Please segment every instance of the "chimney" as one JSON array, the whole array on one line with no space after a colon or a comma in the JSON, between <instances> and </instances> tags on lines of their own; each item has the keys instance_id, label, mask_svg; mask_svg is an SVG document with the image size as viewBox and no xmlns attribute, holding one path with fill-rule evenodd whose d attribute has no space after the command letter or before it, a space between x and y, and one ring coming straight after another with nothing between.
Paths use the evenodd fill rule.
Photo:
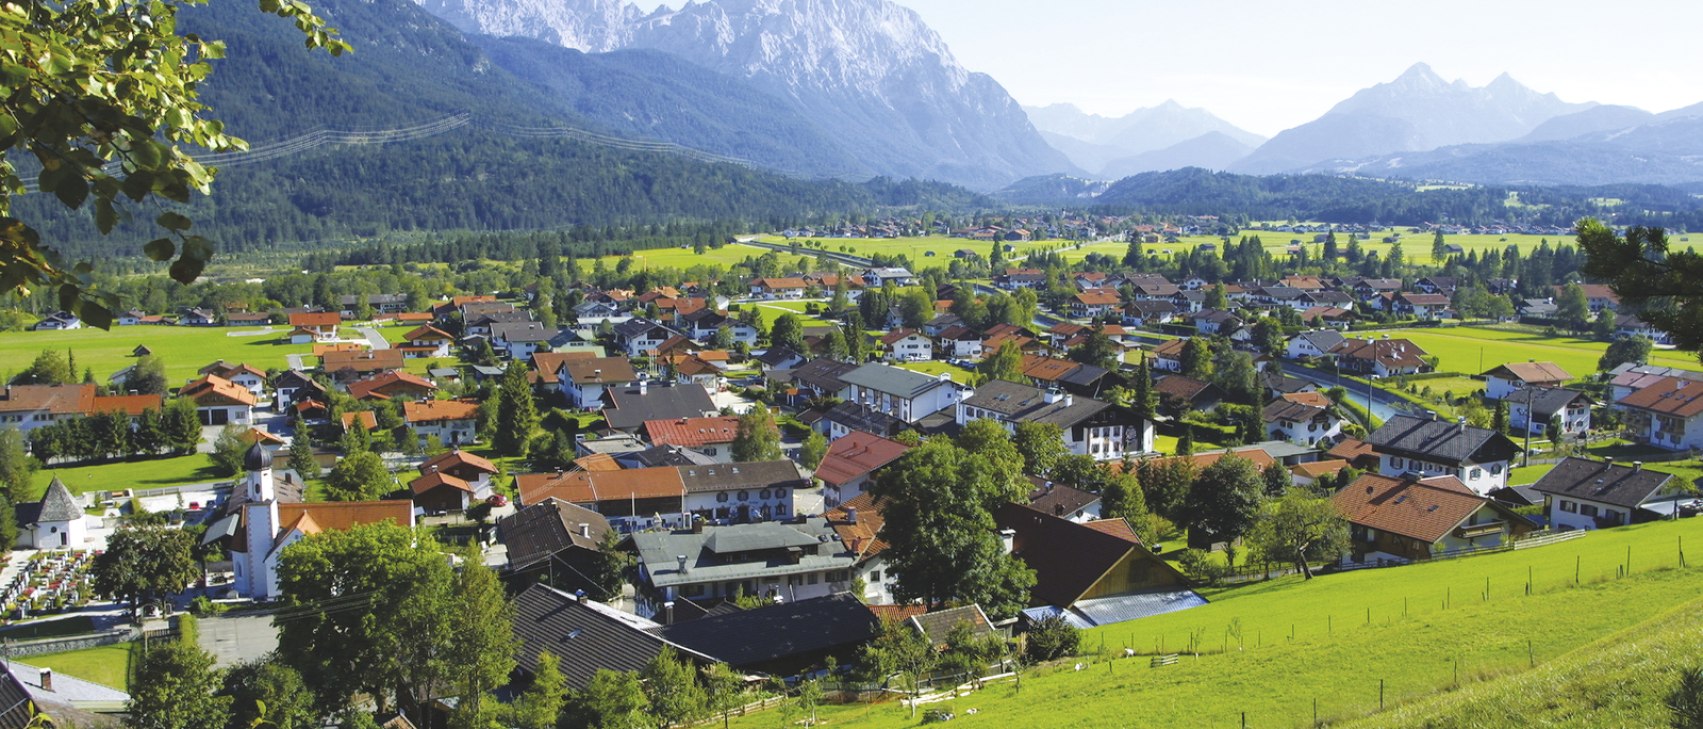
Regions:
<instances>
[{"instance_id":1,"label":"chimney","mask_svg":"<svg viewBox=\"0 0 1703 729\"><path fill-rule=\"evenodd\" d=\"M1012 553L1014 548L1015 530L1008 528L999 530L999 535L1004 553L1008 555Z\"/></svg>"},{"instance_id":2,"label":"chimney","mask_svg":"<svg viewBox=\"0 0 1703 729\"><path fill-rule=\"evenodd\" d=\"M1059 400L1060 396L1059 391L1055 389L1049 389L1043 394L1044 403L1049 404L1054 404Z\"/></svg>"},{"instance_id":3,"label":"chimney","mask_svg":"<svg viewBox=\"0 0 1703 729\"><path fill-rule=\"evenodd\" d=\"M678 555L676 556L678 571L684 573L688 572L687 563L687 555Z\"/></svg>"},{"instance_id":4,"label":"chimney","mask_svg":"<svg viewBox=\"0 0 1703 729\"><path fill-rule=\"evenodd\" d=\"M648 391L648 379L639 379L639 395L645 395Z\"/></svg>"},{"instance_id":5,"label":"chimney","mask_svg":"<svg viewBox=\"0 0 1703 729\"><path fill-rule=\"evenodd\" d=\"M581 604L585 604L590 601L588 594L583 590L576 590L575 595L576 601Z\"/></svg>"},{"instance_id":6,"label":"chimney","mask_svg":"<svg viewBox=\"0 0 1703 729\"><path fill-rule=\"evenodd\" d=\"M53 692L53 673L52 669L45 668L40 671L39 681L41 689L46 692Z\"/></svg>"},{"instance_id":7,"label":"chimney","mask_svg":"<svg viewBox=\"0 0 1703 729\"><path fill-rule=\"evenodd\" d=\"M1603 461L1605 467L1612 467L1614 460L1614 456L1604 456Z\"/></svg>"},{"instance_id":8,"label":"chimney","mask_svg":"<svg viewBox=\"0 0 1703 729\"><path fill-rule=\"evenodd\" d=\"M673 625L673 619L674 601L667 601L663 604L664 612L664 625Z\"/></svg>"},{"instance_id":9,"label":"chimney","mask_svg":"<svg viewBox=\"0 0 1703 729\"><path fill-rule=\"evenodd\" d=\"M796 547L790 547L787 551L789 564L796 565L800 564L804 553L802 548Z\"/></svg>"},{"instance_id":10,"label":"chimney","mask_svg":"<svg viewBox=\"0 0 1703 729\"><path fill-rule=\"evenodd\" d=\"M1635 473L1641 471L1642 465L1642 461L1633 461L1633 469Z\"/></svg>"},{"instance_id":11,"label":"chimney","mask_svg":"<svg viewBox=\"0 0 1703 729\"><path fill-rule=\"evenodd\" d=\"M589 523L579 523L581 537L589 538L590 536Z\"/></svg>"},{"instance_id":12,"label":"chimney","mask_svg":"<svg viewBox=\"0 0 1703 729\"><path fill-rule=\"evenodd\" d=\"M858 523L858 515L856 507L849 507L846 509L847 517L847 522L850 524L854 524Z\"/></svg>"},{"instance_id":13,"label":"chimney","mask_svg":"<svg viewBox=\"0 0 1703 729\"><path fill-rule=\"evenodd\" d=\"M1073 394L1066 392L1063 397L1063 404L1066 408L1073 406Z\"/></svg>"},{"instance_id":14,"label":"chimney","mask_svg":"<svg viewBox=\"0 0 1703 729\"><path fill-rule=\"evenodd\" d=\"M691 518L691 529L694 534L702 534L703 532L705 520L701 515L693 515Z\"/></svg>"},{"instance_id":15,"label":"chimney","mask_svg":"<svg viewBox=\"0 0 1703 729\"><path fill-rule=\"evenodd\" d=\"M1464 432L1466 428L1466 417L1459 417L1457 420L1457 432Z\"/></svg>"}]
</instances>

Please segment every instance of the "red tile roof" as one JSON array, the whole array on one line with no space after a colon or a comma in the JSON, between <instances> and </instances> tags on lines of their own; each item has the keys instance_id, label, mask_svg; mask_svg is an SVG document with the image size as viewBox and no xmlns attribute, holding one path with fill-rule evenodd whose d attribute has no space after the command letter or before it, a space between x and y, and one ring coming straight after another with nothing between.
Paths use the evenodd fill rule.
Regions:
<instances>
[{"instance_id":1,"label":"red tile roof","mask_svg":"<svg viewBox=\"0 0 1703 729\"><path fill-rule=\"evenodd\" d=\"M215 375L206 375L183 386L179 392L180 396L188 397L196 401L199 406L216 406L233 404L252 406L257 402L255 396L247 389Z\"/></svg>"},{"instance_id":2,"label":"red tile roof","mask_svg":"<svg viewBox=\"0 0 1703 729\"><path fill-rule=\"evenodd\" d=\"M409 423L473 420L477 418L479 406L478 402L462 400L434 400L422 402L403 402L404 420Z\"/></svg>"},{"instance_id":3,"label":"red tile roof","mask_svg":"<svg viewBox=\"0 0 1703 729\"><path fill-rule=\"evenodd\" d=\"M853 431L847 435L832 442L815 472L815 477L827 484L840 486L869 473L897 459L909 450L909 446L863 431Z\"/></svg>"},{"instance_id":4,"label":"red tile roof","mask_svg":"<svg viewBox=\"0 0 1703 729\"><path fill-rule=\"evenodd\" d=\"M642 426L653 445L669 445L690 448L730 443L735 439L739 421L737 416L715 416L707 417L648 420Z\"/></svg>"},{"instance_id":5,"label":"red tile roof","mask_svg":"<svg viewBox=\"0 0 1703 729\"><path fill-rule=\"evenodd\" d=\"M855 553L860 561L880 554L889 545L878 536L884 524L882 503L869 494L864 493L828 511L824 516L829 521L840 540ZM856 523L850 521L851 513L856 510Z\"/></svg>"},{"instance_id":6,"label":"red tile roof","mask_svg":"<svg viewBox=\"0 0 1703 729\"><path fill-rule=\"evenodd\" d=\"M1434 544L1490 501L1474 493L1453 476L1440 476L1418 481L1412 481L1367 473L1332 497L1333 503L1350 523Z\"/></svg>"},{"instance_id":7,"label":"red tile roof","mask_svg":"<svg viewBox=\"0 0 1703 729\"><path fill-rule=\"evenodd\" d=\"M300 313L290 314L289 323L292 327L310 327L314 328L335 327L341 323L341 316L335 312L320 312L318 313Z\"/></svg>"},{"instance_id":8,"label":"red tile roof","mask_svg":"<svg viewBox=\"0 0 1703 729\"><path fill-rule=\"evenodd\" d=\"M1703 383L1675 377L1665 377L1659 382L1627 395L1619 401L1620 405L1665 415L1690 418L1703 413Z\"/></svg>"},{"instance_id":9,"label":"red tile roof","mask_svg":"<svg viewBox=\"0 0 1703 729\"><path fill-rule=\"evenodd\" d=\"M684 497L686 490L679 469L674 466L610 471L582 471L555 473L522 474L515 477L522 504L530 505L552 497L578 504L639 499Z\"/></svg>"}]
</instances>

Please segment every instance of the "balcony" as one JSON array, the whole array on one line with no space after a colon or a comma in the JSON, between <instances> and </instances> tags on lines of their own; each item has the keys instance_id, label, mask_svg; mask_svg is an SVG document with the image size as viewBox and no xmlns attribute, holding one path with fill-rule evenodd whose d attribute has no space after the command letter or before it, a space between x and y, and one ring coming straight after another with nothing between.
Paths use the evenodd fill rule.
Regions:
<instances>
[{"instance_id":1,"label":"balcony","mask_svg":"<svg viewBox=\"0 0 1703 729\"><path fill-rule=\"evenodd\" d=\"M1506 526L1504 521L1495 521L1478 524L1459 526L1455 531L1455 537L1462 539L1471 539L1500 534Z\"/></svg>"}]
</instances>

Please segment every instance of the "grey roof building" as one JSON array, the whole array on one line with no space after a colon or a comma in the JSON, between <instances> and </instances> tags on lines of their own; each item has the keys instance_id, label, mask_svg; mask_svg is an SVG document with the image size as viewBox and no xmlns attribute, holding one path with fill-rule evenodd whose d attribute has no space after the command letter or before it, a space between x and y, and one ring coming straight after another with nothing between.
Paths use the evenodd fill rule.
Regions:
<instances>
[{"instance_id":1,"label":"grey roof building","mask_svg":"<svg viewBox=\"0 0 1703 729\"><path fill-rule=\"evenodd\" d=\"M662 638L711 656L742 670L757 670L784 676L817 664L831 654L842 661L853 660L855 648L874 638L880 627L880 620L871 610L850 595L837 595L795 602L788 601L751 610L729 611L664 627L661 631Z\"/></svg>"},{"instance_id":2,"label":"grey roof building","mask_svg":"<svg viewBox=\"0 0 1703 729\"><path fill-rule=\"evenodd\" d=\"M597 670L641 671L655 658L665 645L673 645L685 659L701 664L713 663L714 659L658 636L663 626L650 620L540 584L534 584L514 600L513 636L522 644L516 654L517 668L530 674L536 674L539 655L546 651L559 659L559 668L569 687L580 691L586 687Z\"/></svg>"},{"instance_id":3,"label":"grey roof building","mask_svg":"<svg viewBox=\"0 0 1703 729\"><path fill-rule=\"evenodd\" d=\"M846 384L907 399L914 399L936 388L953 386L951 381L904 369L876 363L869 363L840 375L839 379Z\"/></svg>"},{"instance_id":4,"label":"grey roof building","mask_svg":"<svg viewBox=\"0 0 1703 729\"><path fill-rule=\"evenodd\" d=\"M1107 403L1089 398L1044 391L1038 388L1002 380L992 380L979 387L971 397L963 401L961 407L966 410L967 418L991 417L1008 422L1032 422L1047 423L1069 428L1110 407Z\"/></svg>"},{"instance_id":5,"label":"grey roof building","mask_svg":"<svg viewBox=\"0 0 1703 729\"><path fill-rule=\"evenodd\" d=\"M612 406L602 411L610 428L625 431L634 431L649 420L704 417L716 413L717 409L702 386L695 385L677 386L673 383L642 383L636 386L609 389L607 396Z\"/></svg>"},{"instance_id":6,"label":"grey roof building","mask_svg":"<svg viewBox=\"0 0 1703 729\"><path fill-rule=\"evenodd\" d=\"M845 591L834 584L849 582L847 572L857 565L857 558L839 541L830 524L820 519L796 523L761 522L666 532L638 532L631 536L639 555L641 580L655 597L668 600L680 595L692 599L733 596L737 591L747 595L772 595L791 601Z\"/></svg>"},{"instance_id":7,"label":"grey roof building","mask_svg":"<svg viewBox=\"0 0 1703 729\"><path fill-rule=\"evenodd\" d=\"M1367 438L1377 452L1449 465L1457 465L1469 462L1483 463L1508 460L1519 453L1519 447L1510 439L1495 431L1453 422L1406 415L1396 415Z\"/></svg>"},{"instance_id":8,"label":"grey roof building","mask_svg":"<svg viewBox=\"0 0 1703 729\"><path fill-rule=\"evenodd\" d=\"M506 547L510 569L524 569L565 551L574 549L597 552L610 526L601 514L557 498L549 498L500 519L496 523L498 540Z\"/></svg>"}]
</instances>

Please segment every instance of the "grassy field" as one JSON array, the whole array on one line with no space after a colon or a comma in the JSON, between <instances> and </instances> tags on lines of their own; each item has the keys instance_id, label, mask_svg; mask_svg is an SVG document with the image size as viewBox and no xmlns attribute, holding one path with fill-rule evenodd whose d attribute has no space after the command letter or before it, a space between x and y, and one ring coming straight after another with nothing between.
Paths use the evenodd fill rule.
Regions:
<instances>
[{"instance_id":1,"label":"grassy field","mask_svg":"<svg viewBox=\"0 0 1703 729\"><path fill-rule=\"evenodd\" d=\"M1664 701L1677 684L1681 670L1696 670L1703 647L1703 630L1698 630L1697 615L1703 608L1701 599L1604 638L1532 671L1467 686L1460 691L1444 692L1352 723L1348 727L1541 726L1667 726L1672 719Z\"/></svg>"},{"instance_id":2,"label":"grassy field","mask_svg":"<svg viewBox=\"0 0 1703 729\"><path fill-rule=\"evenodd\" d=\"M1524 254L1536 250L1546 239L1553 248L1562 243L1577 245L1573 236L1487 235L1445 235L1445 243L1460 245L1467 252L1494 250L1501 251L1509 245L1517 245ZM1312 243L1312 235L1250 230L1231 238L1234 243L1243 236L1259 236L1267 252L1279 259L1285 259L1291 240L1300 240L1313 256L1319 254L1322 244ZM1431 235L1408 233L1402 230L1401 238L1403 256L1408 262L1431 264ZM1182 236L1178 242L1146 244L1145 249L1151 254L1165 255L1186 253L1203 243L1222 244L1221 237L1207 236ZM1127 249L1127 243L1101 242L1064 250L1062 254L1067 261L1079 261L1094 252L1121 258ZM1377 252L1380 258L1387 257L1393 245L1381 242L1388 232L1376 234L1372 240L1359 242L1364 253ZM1674 240L1675 247L1691 247L1693 243ZM1346 247L1346 237L1339 237L1339 246Z\"/></svg>"},{"instance_id":3,"label":"grassy field","mask_svg":"<svg viewBox=\"0 0 1703 729\"><path fill-rule=\"evenodd\" d=\"M916 268L943 268L949 265L955 251L966 248L985 258L992 250L993 242L934 235L930 236L873 239L855 238L808 238L802 239L821 242L824 250L862 256L905 254ZM1014 253L1007 255L1022 256L1032 251L1052 249L1071 245L1070 241L1058 240L1009 243L1017 248ZM777 235L760 236L758 240L765 243L786 244L792 241Z\"/></svg>"},{"instance_id":4,"label":"grassy field","mask_svg":"<svg viewBox=\"0 0 1703 729\"><path fill-rule=\"evenodd\" d=\"M121 690L128 690L131 665L135 652L139 649L140 643L120 643L112 645L53 654L38 655L20 659L24 663L43 668L50 668L56 673L81 679Z\"/></svg>"},{"instance_id":5,"label":"grassy field","mask_svg":"<svg viewBox=\"0 0 1703 729\"><path fill-rule=\"evenodd\" d=\"M942 373L947 373L951 375L953 380L961 384L967 382L969 376L974 371L940 360L917 362L903 362L896 365L901 368L913 371L936 376Z\"/></svg>"},{"instance_id":6,"label":"grassy field","mask_svg":"<svg viewBox=\"0 0 1703 729\"><path fill-rule=\"evenodd\" d=\"M814 303L818 306L823 306L818 302L790 301L775 301L750 304L744 304L748 306L753 305L762 310L764 322L771 326L774 320L780 316L789 313L796 315L800 319L802 326L834 326L838 323L817 316L806 313L807 307Z\"/></svg>"},{"instance_id":7,"label":"grassy field","mask_svg":"<svg viewBox=\"0 0 1703 729\"><path fill-rule=\"evenodd\" d=\"M698 254L691 248L673 248L642 250L628 255L609 256L602 259L605 266L613 269L622 259L630 258L635 269L657 269L661 268L686 269L695 266L718 266L729 269L749 258L755 258L771 251L767 249L734 243L717 248L709 248L702 254ZM800 267L799 256L782 253L782 270L788 270Z\"/></svg>"},{"instance_id":8,"label":"grassy field","mask_svg":"<svg viewBox=\"0 0 1703 729\"><path fill-rule=\"evenodd\" d=\"M74 494L100 490L147 489L176 485L217 481L222 479L213 470L208 455L197 453L183 456L65 468L41 469L35 475L35 486L43 494L53 477L58 476Z\"/></svg>"},{"instance_id":9,"label":"grassy field","mask_svg":"<svg viewBox=\"0 0 1703 729\"><path fill-rule=\"evenodd\" d=\"M66 331L20 331L0 333L0 369L7 377L27 367L42 350L72 350L79 371L91 367L97 380L103 382L113 373L134 363L131 353L138 344L146 344L165 365L168 382L174 386L195 377L198 369L220 358L233 362L246 362L262 370L286 367L285 354L311 352L311 345L294 345L279 342L289 331L288 327L273 325L267 335L254 334L265 328L235 327L116 326L110 331L89 328Z\"/></svg>"},{"instance_id":10,"label":"grassy field","mask_svg":"<svg viewBox=\"0 0 1703 729\"><path fill-rule=\"evenodd\" d=\"M1456 327L1433 329L1403 329L1384 331L1354 332L1356 337L1388 335L1393 338L1406 338L1439 359L1439 371L1477 374L1504 363L1532 360L1553 362L1577 378L1595 373L1598 360L1607 347L1606 343L1567 337L1548 337L1541 333L1486 327ZM1650 357L1651 364L1696 370L1703 369L1694 356L1671 350L1655 350ZM1435 392L1438 388L1436 383L1430 383Z\"/></svg>"},{"instance_id":11,"label":"grassy field","mask_svg":"<svg viewBox=\"0 0 1703 729\"><path fill-rule=\"evenodd\" d=\"M1028 672L1021 693L1008 681L947 704L965 726L1129 726L1132 718L1117 707L1139 707L1139 726L1239 727L1244 711L1249 726L1301 726L1311 723L1316 699L1319 718L1332 721L1361 717L1378 710L1380 681L1389 705L1419 700L1450 688L1521 673L1562 658L1602 638L1697 600L1700 570L1693 555L1688 569L1678 570L1680 537L1703 535L1696 520L1597 531L1577 540L1534 549L1402 567L1323 576L1309 582L1293 577L1206 592L1210 605L1085 632L1083 644L1085 671L1072 671L1071 662ZM881 727L914 725L904 708L890 704L839 706L822 713L832 726ZM1141 653L1186 653L1178 665L1150 670L1146 658L1120 659L1126 645ZM746 718L743 727L773 723L773 714ZM1630 559L1631 577L1616 576ZM1565 620L1540 619L1565 614Z\"/></svg>"}]
</instances>

